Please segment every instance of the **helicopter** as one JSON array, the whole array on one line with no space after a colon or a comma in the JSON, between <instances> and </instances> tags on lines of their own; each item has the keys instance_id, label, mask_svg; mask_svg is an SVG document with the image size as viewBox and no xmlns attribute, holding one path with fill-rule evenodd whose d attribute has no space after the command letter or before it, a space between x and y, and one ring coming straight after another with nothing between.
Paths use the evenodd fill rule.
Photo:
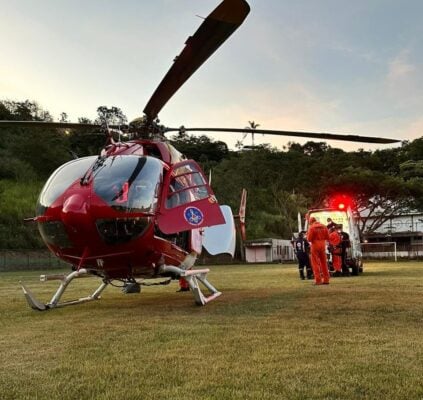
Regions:
<instances>
[{"instance_id":1,"label":"helicopter","mask_svg":"<svg viewBox=\"0 0 423 400\"><path fill-rule=\"evenodd\" d=\"M61 122L17 121L0 121L0 129L10 126L102 131L106 137L106 144L98 156L76 158L59 167L46 182L38 198L35 217L29 219L37 224L41 237L50 251L59 258L72 265L72 270L67 274L41 275L41 281L60 280L61 284L48 303L41 303L25 284L20 282L29 307L41 311L98 300L106 287L119 283L125 293L140 293L142 285L148 286L148 280L165 279L158 284L165 284L174 279L185 279L197 305L204 305L220 296L221 292L207 280L208 268L195 269L194 264L203 248L212 255L225 253L234 255L236 232L236 222L238 218L241 236L245 238L245 217L246 191L242 193L239 215L234 216L230 207L219 204L203 171L194 160L187 159L165 139L165 133L194 131L255 133L373 143L393 143L399 140L354 135L273 130L225 128L170 128L160 124L158 114L169 100L200 66L222 45L243 22L251 10L246 0L223 0L204 20L194 34L188 38L182 51L177 57L143 110L144 116L126 125L92 124ZM93 293L86 297L62 302L63 295L72 280L85 276L97 277L101 283ZM121 141L125 135L130 140Z\"/></svg>"}]
</instances>

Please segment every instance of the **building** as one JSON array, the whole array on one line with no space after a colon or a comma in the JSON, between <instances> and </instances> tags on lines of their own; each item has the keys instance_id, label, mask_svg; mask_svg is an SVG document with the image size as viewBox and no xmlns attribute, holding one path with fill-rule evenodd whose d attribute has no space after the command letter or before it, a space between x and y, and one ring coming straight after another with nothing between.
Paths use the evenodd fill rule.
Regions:
<instances>
[{"instance_id":1,"label":"building","mask_svg":"<svg viewBox=\"0 0 423 400\"><path fill-rule=\"evenodd\" d=\"M379 227L375 232L369 233L365 233L363 237L364 247L364 253L372 252L373 253L382 253L388 251L395 251L397 257L401 257L414 258L423 256L423 212L411 212L404 214L392 216Z\"/></svg>"},{"instance_id":2,"label":"building","mask_svg":"<svg viewBox=\"0 0 423 400\"><path fill-rule=\"evenodd\" d=\"M245 254L246 263L265 263L289 261L294 260L295 258L293 247L290 240L286 240L270 238L263 238L265 239L248 240L244 242Z\"/></svg>"}]
</instances>

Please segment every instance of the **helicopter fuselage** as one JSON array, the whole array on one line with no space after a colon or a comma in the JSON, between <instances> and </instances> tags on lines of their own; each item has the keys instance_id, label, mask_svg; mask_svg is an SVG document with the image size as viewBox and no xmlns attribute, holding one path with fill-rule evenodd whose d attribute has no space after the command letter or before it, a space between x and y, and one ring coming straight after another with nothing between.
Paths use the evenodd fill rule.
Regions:
<instances>
[{"instance_id":1,"label":"helicopter fuselage","mask_svg":"<svg viewBox=\"0 0 423 400\"><path fill-rule=\"evenodd\" d=\"M47 181L38 199L36 220L42 237L49 249L58 257L72 264L75 269L85 268L107 279L129 279L137 277L151 278L160 275L160 265L179 265L190 252L201 253L203 227L222 224L224 220L216 200L201 170L193 160L184 160L182 155L168 143L157 141L136 140L110 144L97 156L86 157L74 160L58 168Z\"/></svg>"}]
</instances>

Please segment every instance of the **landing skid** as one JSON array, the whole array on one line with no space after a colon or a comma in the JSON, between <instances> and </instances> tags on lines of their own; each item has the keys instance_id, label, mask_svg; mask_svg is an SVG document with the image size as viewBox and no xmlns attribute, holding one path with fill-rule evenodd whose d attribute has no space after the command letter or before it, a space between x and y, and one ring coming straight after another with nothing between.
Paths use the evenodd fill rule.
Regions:
<instances>
[{"instance_id":1,"label":"landing skid","mask_svg":"<svg viewBox=\"0 0 423 400\"><path fill-rule=\"evenodd\" d=\"M198 306L203 306L220 296L221 294L206 278L209 269L190 270L186 270L179 267L167 265L162 265L162 272L169 272L177 275L183 278L187 281L194 296L195 302ZM206 287L210 293L207 297L202 292L199 283Z\"/></svg>"},{"instance_id":2,"label":"landing skid","mask_svg":"<svg viewBox=\"0 0 423 400\"><path fill-rule=\"evenodd\" d=\"M39 301L29 289L21 282L20 283L27 302L32 309L40 311L45 311L49 309L62 307L79 304L100 299L100 295L110 282L104 278L99 287L89 296L69 301L60 301L68 285L76 278L80 278L92 275L87 269L82 268L67 275L62 274L58 275L41 275L40 281L56 280L60 280L61 284L53 296L49 303L45 304ZM208 269L200 269L196 270L192 269L196 258L195 254L189 254L179 266L167 265L161 265L160 272L183 278L188 283L197 305L203 306L220 296L221 294L207 279ZM203 294L200 284L210 291L208 295Z\"/></svg>"},{"instance_id":3,"label":"landing skid","mask_svg":"<svg viewBox=\"0 0 423 400\"><path fill-rule=\"evenodd\" d=\"M103 281L101 285L89 296L70 301L60 302L61 297L68 286L73 279L89 276L89 272L83 268L68 275L42 275L40 278L41 281L54 280L61 280L61 284L49 303L44 304L37 300L33 293L21 282L20 283L26 299L29 305L32 309L40 311L83 303L99 299L102 292L108 284L108 281Z\"/></svg>"}]
</instances>

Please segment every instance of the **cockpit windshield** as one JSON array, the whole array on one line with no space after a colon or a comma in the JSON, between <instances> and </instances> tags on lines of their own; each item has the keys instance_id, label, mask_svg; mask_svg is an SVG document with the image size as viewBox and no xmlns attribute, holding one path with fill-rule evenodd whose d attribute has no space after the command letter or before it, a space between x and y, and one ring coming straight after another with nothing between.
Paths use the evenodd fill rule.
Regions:
<instances>
[{"instance_id":1,"label":"cockpit windshield","mask_svg":"<svg viewBox=\"0 0 423 400\"><path fill-rule=\"evenodd\" d=\"M50 207L57 198L73 183L78 179L83 177L83 176L97 158L96 156L89 156L87 157L80 158L71 161L59 167L51 176L44 186L40 194L37 205L37 215L42 215L47 207Z\"/></svg>"},{"instance_id":2,"label":"cockpit windshield","mask_svg":"<svg viewBox=\"0 0 423 400\"><path fill-rule=\"evenodd\" d=\"M131 155L108 157L103 164L94 173L94 189L95 193L114 209L126 212L153 212L157 205L158 188L162 180L163 170L162 162L155 158L146 156L142 157Z\"/></svg>"}]
</instances>

